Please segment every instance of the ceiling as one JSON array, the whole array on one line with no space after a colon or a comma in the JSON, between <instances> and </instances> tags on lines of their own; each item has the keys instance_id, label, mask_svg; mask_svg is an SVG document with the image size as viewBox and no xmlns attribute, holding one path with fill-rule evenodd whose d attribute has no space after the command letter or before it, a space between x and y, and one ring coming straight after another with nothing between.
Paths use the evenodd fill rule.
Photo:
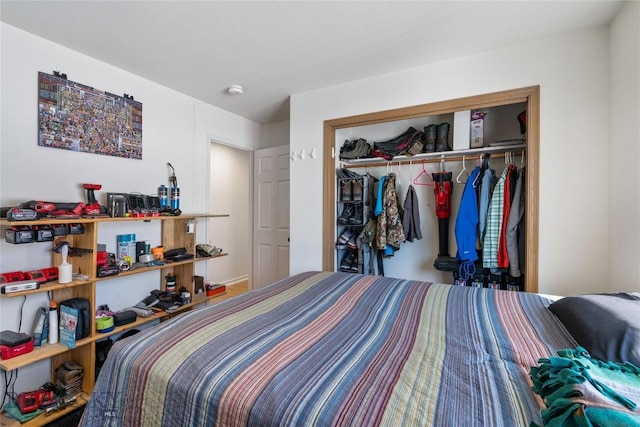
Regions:
<instances>
[{"instance_id":1,"label":"ceiling","mask_svg":"<svg viewBox=\"0 0 640 427\"><path fill-rule=\"evenodd\" d=\"M10 1L1 0L0 17L6 23L150 80L259 123L270 123L289 119L289 95L498 48L560 33L609 23L623 3L616 1L280 1ZM225 89L234 83L244 87L244 95L230 96ZM72 78L73 64L59 67Z\"/></svg>"}]
</instances>

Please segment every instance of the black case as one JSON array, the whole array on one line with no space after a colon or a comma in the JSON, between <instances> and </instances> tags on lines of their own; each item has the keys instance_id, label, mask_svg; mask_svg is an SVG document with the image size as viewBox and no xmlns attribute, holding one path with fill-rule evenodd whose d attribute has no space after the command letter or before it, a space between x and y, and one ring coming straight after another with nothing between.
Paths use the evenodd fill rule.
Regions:
<instances>
[{"instance_id":1,"label":"black case","mask_svg":"<svg viewBox=\"0 0 640 427\"><path fill-rule=\"evenodd\" d=\"M61 302L60 305L64 305L73 308L78 309L78 317L76 329L76 340L84 338L90 335L91 321L91 317L92 313L88 299L78 298L73 298Z\"/></svg>"},{"instance_id":2,"label":"black case","mask_svg":"<svg viewBox=\"0 0 640 427\"><path fill-rule=\"evenodd\" d=\"M115 326L120 326L128 324L134 322L137 318L137 313L131 310L126 310L117 313L113 315L114 322Z\"/></svg>"},{"instance_id":3,"label":"black case","mask_svg":"<svg viewBox=\"0 0 640 427\"><path fill-rule=\"evenodd\" d=\"M0 332L0 344L5 345L9 347L14 347L27 342L31 341L31 336L25 333L20 333L8 330Z\"/></svg>"}]
</instances>

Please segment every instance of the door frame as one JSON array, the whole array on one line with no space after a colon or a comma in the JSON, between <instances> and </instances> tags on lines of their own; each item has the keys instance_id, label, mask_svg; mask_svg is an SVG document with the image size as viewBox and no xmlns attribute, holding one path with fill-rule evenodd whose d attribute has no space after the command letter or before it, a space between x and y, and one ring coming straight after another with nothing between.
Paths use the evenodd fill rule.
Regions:
<instances>
[{"instance_id":1,"label":"door frame","mask_svg":"<svg viewBox=\"0 0 640 427\"><path fill-rule=\"evenodd\" d=\"M253 213L254 177L253 171L254 155L255 149L246 147L232 143L226 142L218 137L207 135L207 139L208 143L207 147L206 164L206 174L205 193L207 196L207 202L205 208L206 213L215 213L211 211L211 203L208 198L211 190L211 145L216 144L225 146L247 152L249 153L249 204L250 211L248 227L253 230L255 219ZM250 291L253 287L253 256L254 236L252 231L249 236L249 244L248 271L247 275L248 279L248 288ZM209 222L207 221L204 226L205 230L205 234L209 239Z\"/></svg>"},{"instance_id":2,"label":"door frame","mask_svg":"<svg viewBox=\"0 0 640 427\"><path fill-rule=\"evenodd\" d=\"M485 108L517 103L527 102L527 142L525 219L526 223L525 291L538 292L539 210L539 122L540 89L539 85L521 88L468 97L358 115L324 121L323 152L323 230L322 265L324 271L334 271L335 209L335 173L336 163L335 158L337 151L335 134L338 129L348 128L455 112Z\"/></svg>"}]
</instances>

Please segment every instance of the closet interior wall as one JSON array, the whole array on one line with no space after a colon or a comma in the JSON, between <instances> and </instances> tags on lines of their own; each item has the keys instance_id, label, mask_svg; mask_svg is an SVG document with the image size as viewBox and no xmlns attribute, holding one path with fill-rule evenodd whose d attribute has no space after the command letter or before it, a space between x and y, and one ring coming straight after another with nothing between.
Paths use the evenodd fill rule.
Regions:
<instances>
[{"instance_id":1,"label":"closet interior wall","mask_svg":"<svg viewBox=\"0 0 640 427\"><path fill-rule=\"evenodd\" d=\"M384 272L386 276L445 283L453 283L453 273L434 269L434 262L438 256L438 222L435 212L434 186L415 184L414 180L424 168L429 174L443 170L453 173L452 207L449 229L449 255L455 257L457 249L455 237L455 223L466 179L463 168L469 173L478 165L479 153L466 154L453 151L445 153L445 157L431 153L423 163L422 158L398 157L388 162L379 158L341 162L337 156L344 141L364 137L372 146L375 141L384 141L400 135L411 126L420 131L429 124L450 123L449 145L453 147L454 131L454 112L460 110L453 110L448 112L397 120L386 120L368 124L333 129L334 155L331 160L335 168L346 167L360 174L369 173L378 178L391 173L396 174L396 188L401 207L405 200L409 186L413 186L418 199L422 239L403 243L393 257L384 259ZM526 148L518 148L506 152L512 154L512 163L519 168L524 164L529 169L529 156L533 155L533 171L526 172L528 178L536 174L535 183L527 183L527 199L525 209L530 210L528 218L535 217L533 225L527 221L527 255L533 255L535 269L525 274L525 290L537 291L537 102L537 98L504 103L493 106L488 105L484 131L485 147L492 141L515 138L521 136L517 115L524 110L528 110L528 135ZM490 166L499 176L506 165L509 155L501 152L491 154ZM340 261L337 256L336 251L332 251L332 266L338 266ZM334 221L330 237L336 242L337 236ZM537 96L537 86L533 91ZM532 119L535 129L531 129ZM460 182L455 181L460 174ZM428 182L421 178L420 183ZM531 143L536 146L532 151ZM335 170L333 180L335 186Z\"/></svg>"}]
</instances>

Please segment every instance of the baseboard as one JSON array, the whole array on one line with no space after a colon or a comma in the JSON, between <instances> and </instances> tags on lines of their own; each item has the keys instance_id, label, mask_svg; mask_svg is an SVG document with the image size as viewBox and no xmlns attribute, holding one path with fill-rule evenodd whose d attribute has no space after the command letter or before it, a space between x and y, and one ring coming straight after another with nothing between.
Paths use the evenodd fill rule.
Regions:
<instances>
[{"instance_id":1,"label":"baseboard","mask_svg":"<svg viewBox=\"0 0 640 427\"><path fill-rule=\"evenodd\" d=\"M247 285L248 287L249 278L248 280L248 275L244 275L236 278L225 281L219 283L226 285L227 287L237 285Z\"/></svg>"}]
</instances>

